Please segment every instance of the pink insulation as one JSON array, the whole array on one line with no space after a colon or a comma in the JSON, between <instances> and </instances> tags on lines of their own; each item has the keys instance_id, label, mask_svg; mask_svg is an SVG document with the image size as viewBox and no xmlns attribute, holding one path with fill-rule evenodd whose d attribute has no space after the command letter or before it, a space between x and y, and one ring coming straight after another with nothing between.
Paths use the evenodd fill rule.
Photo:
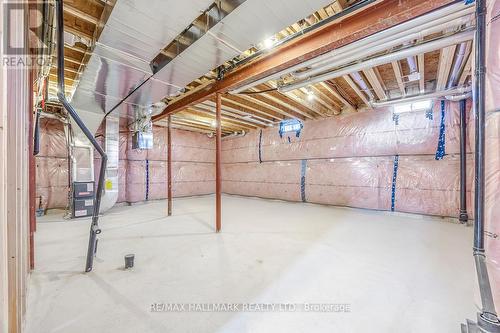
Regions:
<instances>
[{"instance_id":1,"label":"pink insulation","mask_svg":"<svg viewBox=\"0 0 500 333\"><path fill-rule=\"evenodd\" d=\"M178 197L209 194L215 191L215 141L202 134L181 130L173 129L172 134L172 158L173 196ZM154 126L154 145L152 150L138 150L132 149L131 134L128 138L127 157L127 185L125 198L127 202L136 202L166 198L167 190L166 166L167 154L166 128Z\"/></svg>"},{"instance_id":2,"label":"pink insulation","mask_svg":"<svg viewBox=\"0 0 500 333\"><path fill-rule=\"evenodd\" d=\"M242 137L223 140L222 154L223 158L223 191L227 193L297 201L384 210L391 210L392 181L394 170L394 155L400 155L395 186L395 198L394 207L396 211L443 216L457 216L459 211L459 160L458 156L459 150L459 103L447 102L445 119L446 157L441 160L435 160L440 128L440 108L437 102L434 108L432 119L424 112L404 113L399 115L398 124L393 119L393 114L390 108L332 118L305 122L300 137L279 138L278 128L269 128L262 131L260 158L263 162L259 164L259 131L253 131ZM302 160L305 160L305 188L301 190ZM468 187L470 203L473 170L469 167ZM472 154L468 154L469 166L473 166ZM469 213L472 217L472 206L468 205ZM468 144L469 153L473 145Z\"/></svg>"},{"instance_id":3,"label":"pink insulation","mask_svg":"<svg viewBox=\"0 0 500 333\"><path fill-rule=\"evenodd\" d=\"M68 157L67 148L63 124L57 120L42 118L40 122L40 151L36 159L36 208L39 208L39 201L41 196L42 206L43 209L52 208L67 208L69 186L68 185Z\"/></svg>"},{"instance_id":4,"label":"pink insulation","mask_svg":"<svg viewBox=\"0 0 500 333\"><path fill-rule=\"evenodd\" d=\"M120 120L119 151L119 175L118 179L119 195L117 202L138 202L166 198L167 189L166 166L167 155L166 128L154 126L154 147L150 150L140 150L132 149L131 134L127 128L126 120ZM215 141L202 134L181 130L172 130L173 188L174 197L209 194L213 193L215 189ZM42 208L66 208L68 203L68 159L63 124L56 120L43 119L41 126L41 151L36 160L37 164L37 197L42 196ZM100 156L94 152L94 176L96 183L100 172ZM96 134L98 142L104 145L101 127Z\"/></svg>"},{"instance_id":5,"label":"pink insulation","mask_svg":"<svg viewBox=\"0 0 500 333\"><path fill-rule=\"evenodd\" d=\"M487 13L486 64L486 143L485 161L486 163L485 169L486 175L485 204L485 229L490 236L485 239L486 250L489 267L490 278L497 312L500 311L500 111L500 93L499 95L500 80L500 36L498 32L500 31L500 20L497 19L500 14L500 0L490 0L488 3ZM492 237L492 235L497 235L497 237Z\"/></svg>"}]
</instances>

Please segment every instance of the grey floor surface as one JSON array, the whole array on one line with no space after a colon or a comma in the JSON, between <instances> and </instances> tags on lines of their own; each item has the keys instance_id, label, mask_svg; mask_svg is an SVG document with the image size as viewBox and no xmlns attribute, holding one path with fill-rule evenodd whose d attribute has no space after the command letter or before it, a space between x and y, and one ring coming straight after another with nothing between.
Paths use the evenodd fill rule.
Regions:
<instances>
[{"instance_id":1,"label":"grey floor surface","mask_svg":"<svg viewBox=\"0 0 500 333\"><path fill-rule=\"evenodd\" d=\"M209 196L174 200L174 216L165 218L165 201L125 207L115 207L101 218L102 231L93 273L83 274L90 219L64 221L61 214L53 213L40 218L36 235L36 268L30 279L26 328L27 332L322 332L459 332L459 322L475 317L474 296L474 272L471 252L472 228L436 218L228 196L223 196L223 228L220 234L214 234L214 197ZM135 253L135 268L123 271L124 254Z\"/></svg>"}]
</instances>

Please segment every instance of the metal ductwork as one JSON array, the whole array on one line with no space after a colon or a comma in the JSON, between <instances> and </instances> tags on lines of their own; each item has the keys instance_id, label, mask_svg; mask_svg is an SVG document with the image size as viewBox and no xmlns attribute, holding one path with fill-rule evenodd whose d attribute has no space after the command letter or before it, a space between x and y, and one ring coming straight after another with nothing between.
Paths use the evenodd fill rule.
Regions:
<instances>
[{"instance_id":1,"label":"metal ductwork","mask_svg":"<svg viewBox=\"0 0 500 333\"><path fill-rule=\"evenodd\" d=\"M165 97L178 95L186 85L268 37L319 9L330 4L331 0L280 0L265 2L258 0L234 1L192 0L180 2L175 0L147 0L117 1L99 38L71 102L92 133L96 132L104 119L105 142L106 152L118 151L118 133L117 118L126 116L133 118L138 108L148 109ZM183 50L164 63L158 64L158 56L164 47L177 40L193 29L193 22L204 12L211 17L210 29L203 34L199 32ZM117 174L118 154L110 153L106 178L106 188L103 197L102 211L112 207L116 201L118 192ZM93 164L89 164L90 156L80 159L76 156L76 168L74 179L91 180ZM83 133L76 131L74 141L75 146L90 146ZM214 10L214 6L220 6L220 10ZM175 12L170 9L176 7Z\"/></svg>"},{"instance_id":2,"label":"metal ductwork","mask_svg":"<svg viewBox=\"0 0 500 333\"><path fill-rule=\"evenodd\" d=\"M119 123L120 116L132 116L136 108L147 108L165 96L177 93L180 88L152 77L153 73L150 63L160 50L180 33L206 8L211 4L212 0L195 0L184 2L159 0L146 2L138 0L134 1L118 1L115 6L94 48L93 53L82 76L72 101L80 116L93 134L101 127L104 140L104 147L108 157L108 164L105 172L106 184L101 202L101 213L112 207L118 199ZM73 181L90 181L94 179L94 165L91 146L88 140L74 125L73 145ZM111 110L115 111L108 114L103 123L104 116ZM176 9L175 13L170 10L174 5Z\"/></svg>"}]
</instances>

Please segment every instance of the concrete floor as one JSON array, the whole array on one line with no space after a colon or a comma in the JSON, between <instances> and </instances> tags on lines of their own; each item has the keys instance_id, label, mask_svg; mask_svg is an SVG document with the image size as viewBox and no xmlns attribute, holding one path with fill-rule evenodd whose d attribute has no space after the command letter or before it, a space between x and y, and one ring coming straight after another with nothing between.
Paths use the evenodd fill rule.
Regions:
<instances>
[{"instance_id":1,"label":"concrete floor","mask_svg":"<svg viewBox=\"0 0 500 333\"><path fill-rule=\"evenodd\" d=\"M135 206L115 207L101 218L102 232L93 273L83 274L90 219L63 221L60 214L51 214L39 219L36 241L36 271L31 275L26 328L28 332L330 332L459 332L459 322L476 317L473 304L474 274L471 252L472 232L471 228L435 218L228 196L223 196L223 233L213 233L214 197L185 198L174 201L174 217L165 218L165 201ZM249 303L256 304L265 303L286 304L288 311L260 312L151 312L152 303ZM303 303L348 304L351 312L306 312ZM123 271L123 255L135 252L135 269Z\"/></svg>"}]
</instances>

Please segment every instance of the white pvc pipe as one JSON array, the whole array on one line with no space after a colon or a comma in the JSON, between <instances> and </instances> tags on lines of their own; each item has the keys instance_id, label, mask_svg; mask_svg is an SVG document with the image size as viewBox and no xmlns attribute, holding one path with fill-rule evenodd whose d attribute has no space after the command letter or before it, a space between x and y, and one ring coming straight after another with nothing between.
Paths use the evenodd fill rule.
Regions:
<instances>
[{"instance_id":1,"label":"white pvc pipe","mask_svg":"<svg viewBox=\"0 0 500 333\"><path fill-rule=\"evenodd\" d=\"M460 47L452 70L450 76L448 84L448 88L455 85L457 83L455 83L458 77L459 72L465 57L466 49L466 44L465 42L460 44Z\"/></svg>"},{"instance_id":2,"label":"white pvc pipe","mask_svg":"<svg viewBox=\"0 0 500 333\"><path fill-rule=\"evenodd\" d=\"M437 27L444 25L449 26L453 26L459 24L464 24L470 22L470 19L462 23L457 21L467 15L474 15L474 6L461 7L458 11L447 14L441 16L437 16L435 11L420 18L417 18L399 25L377 33L368 37L329 52L330 56L324 59L315 61L309 64L308 67L320 67L330 62L332 57L337 57L347 52L351 54L353 50L358 51L364 51L375 46L388 43L402 37L407 37L402 40L408 40L408 34L414 34L413 39L423 38L424 36L434 32L425 32L424 30ZM449 25L451 21L457 22ZM443 31L444 27L437 31Z\"/></svg>"},{"instance_id":3,"label":"white pvc pipe","mask_svg":"<svg viewBox=\"0 0 500 333\"><path fill-rule=\"evenodd\" d=\"M323 74L295 83L279 88L280 92L284 93L301 88L307 85L313 84L336 78L353 72L371 68L394 61L403 59L410 56L433 51L452 45L458 44L470 40L474 37L474 31L472 30L461 32L453 35L417 45L412 47L374 58L337 70Z\"/></svg>"},{"instance_id":4,"label":"white pvc pipe","mask_svg":"<svg viewBox=\"0 0 500 333\"><path fill-rule=\"evenodd\" d=\"M381 102L375 102L371 103L372 107L376 108L389 106L394 105L410 103L428 99L437 98L441 97L446 96L447 100L448 98L454 95L463 95L471 92L471 86L460 87L426 94L422 95L419 95L392 100L389 100Z\"/></svg>"},{"instance_id":5,"label":"white pvc pipe","mask_svg":"<svg viewBox=\"0 0 500 333\"><path fill-rule=\"evenodd\" d=\"M473 5L465 6L461 3L456 3L434 11L425 15L413 19L390 28L347 45L341 48L345 51L350 49L357 48L361 45L365 45L378 40L421 26L424 24L445 18L450 21L449 15L453 15L459 17L465 15L464 11L470 11L469 7L473 9ZM278 78L292 72L330 58L341 49L336 49L309 60L280 71L276 73L244 85L231 91L231 93L236 94L262 83Z\"/></svg>"},{"instance_id":6,"label":"white pvc pipe","mask_svg":"<svg viewBox=\"0 0 500 333\"><path fill-rule=\"evenodd\" d=\"M338 67L357 60L382 51L387 50L400 45L417 40L429 35L462 25L471 21L472 17L464 16L466 17L460 17L444 23L437 22L435 26L433 21L424 26L415 28L408 31L404 31L396 36L392 36L368 45L362 46L349 52L346 52L336 56L326 62L322 62L322 65L309 70L298 73L294 73L294 77L301 79L307 78L328 70L334 67ZM408 56L409 67L416 70L417 67L413 58Z\"/></svg>"}]
</instances>

